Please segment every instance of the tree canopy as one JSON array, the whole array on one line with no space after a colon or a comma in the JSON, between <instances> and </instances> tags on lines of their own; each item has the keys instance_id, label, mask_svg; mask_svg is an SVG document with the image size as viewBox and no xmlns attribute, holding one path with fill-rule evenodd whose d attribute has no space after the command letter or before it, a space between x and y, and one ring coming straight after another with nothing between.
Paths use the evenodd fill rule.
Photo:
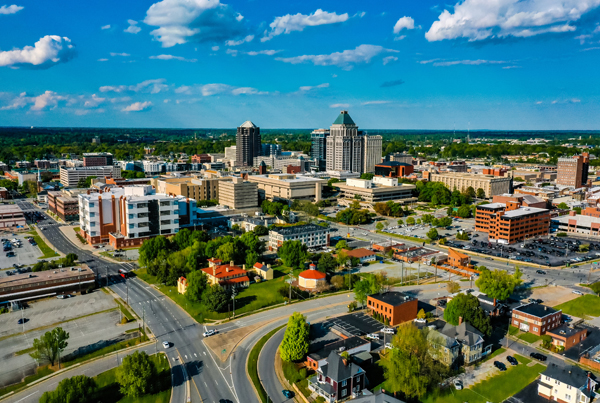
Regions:
<instances>
[{"instance_id":1,"label":"tree canopy","mask_svg":"<svg viewBox=\"0 0 600 403\"><path fill-rule=\"evenodd\" d=\"M199 269L188 274L186 279L188 284L185 294L186 299L197 302L201 300L203 294L207 287L207 277L205 273Z\"/></svg>"},{"instance_id":2,"label":"tree canopy","mask_svg":"<svg viewBox=\"0 0 600 403\"><path fill-rule=\"evenodd\" d=\"M281 259L286 266L293 268L300 268L304 263L308 257L307 246L300 241L293 241L289 240L284 242L278 250L278 254Z\"/></svg>"},{"instance_id":3,"label":"tree canopy","mask_svg":"<svg viewBox=\"0 0 600 403\"><path fill-rule=\"evenodd\" d=\"M230 298L230 293L228 292L218 284L214 284L206 288L202 295L202 300L209 310L216 312L220 312L224 310L228 303Z\"/></svg>"},{"instance_id":4,"label":"tree canopy","mask_svg":"<svg viewBox=\"0 0 600 403\"><path fill-rule=\"evenodd\" d=\"M152 388L157 372L156 365L145 352L136 351L132 354L128 355L124 357L121 364L117 369L117 379L120 386L120 390L125 396L132 397L138 397L151 392Z\"/></svg>"},{"instance_id":5,"label":"tree canopy","mask_svg":"<svg viewBox=\"0 0 600 403\"><path fill-rule=\"evenodd\" d=\"M282 360L287 361L298 361L303 359L308 352L309 344L309 327L304 316L301 313L295 312L289 318L287 327L285 332L284 337L279 349Z\"/></svg>"},{"instance_id":6,"label":"tree canopy","mask_svg":"<svg viewBox=\"0 0 600 403\"><path fill-rule=\"evenodd\" d=\"M73 376L73 377L64 379L58 383L57 387L54 391L44 392L41 397L39 403L83 403L88 402L91 396L93 395L97 388L95 380L84 375Z\"/></svg>"},{"instance_id":7,"label":"tree canopy","mask_svg":"<svg viewBox=\"0 0 600 403\"><path fill-rule=\"evenodd\" d=\"M522 283L521 276L522 274L517 266L514 275L511 275L504 270L497 270L491 271L487 269L482 271L479 278L476 282L476 284L480 291L486 294L491 298L502 301L508 299L513 292L515 287Z\"/></svg>"},{"instance_id":8,"label":"tree canopy","mask_svg":"<svg viewBox=\"0 0 600 403\"><path fill-rule=\"evenodd\" d=\"M53 366L58 359L59 355L68 345L69 333L65 331L60 327L58 327L46 332L38 339L33 339L33 347L34 351L30 354L31 357L39 361L48 361Z\"/></svg>"},{"instance_id":9,"label":"tree canopy","mask_svg":"<svg viewBox=\"0 0 600 403\"><path fill-rule=\"evenodd\" d=\"M484 334L489 336L492 330L490 318L483 310L480 306L478 299L474 296L470 294L461 294L463 293L455 295L447 305L444 311L444 320L455 326L459 324L459 318L462 317L463 321L467 321L474 327Z\"/></svg>"}]
</instances>

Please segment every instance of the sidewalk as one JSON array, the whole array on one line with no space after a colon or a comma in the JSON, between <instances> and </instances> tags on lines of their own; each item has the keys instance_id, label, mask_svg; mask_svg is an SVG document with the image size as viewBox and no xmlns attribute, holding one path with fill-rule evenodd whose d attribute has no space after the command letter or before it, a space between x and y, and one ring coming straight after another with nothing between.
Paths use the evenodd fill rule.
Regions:
<instances>
[{"instance_id":1,"label":"sidewalk","mask_svg":"<svg viewBox=\"0 0 600 403\"><path fill-rule=\"evenodd\" d=\"M90 245L86 243L87 244L83 244L76 235L76 232L73 230L74 226L62 226L58 228L69 240L70 241L79 248L93 252L94 253L99 251Z\"/></svg>"}]
</instances>

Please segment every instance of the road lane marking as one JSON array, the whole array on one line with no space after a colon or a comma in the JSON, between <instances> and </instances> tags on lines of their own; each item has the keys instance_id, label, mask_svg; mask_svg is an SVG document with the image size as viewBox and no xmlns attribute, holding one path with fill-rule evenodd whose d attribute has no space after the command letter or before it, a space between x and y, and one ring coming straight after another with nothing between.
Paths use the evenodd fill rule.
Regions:
<instances>
[{"instance_id":1,"label":"road lane marking","mask_svg":"<svg viewBox=\"0 0 600 403\"><path fill-rule=\"evenodd\" d=\"M39 392L37 391L36 391L31 394L15 402L16 403L18 403L34 395L35 394Z\"/></svg>"}]
</instances>

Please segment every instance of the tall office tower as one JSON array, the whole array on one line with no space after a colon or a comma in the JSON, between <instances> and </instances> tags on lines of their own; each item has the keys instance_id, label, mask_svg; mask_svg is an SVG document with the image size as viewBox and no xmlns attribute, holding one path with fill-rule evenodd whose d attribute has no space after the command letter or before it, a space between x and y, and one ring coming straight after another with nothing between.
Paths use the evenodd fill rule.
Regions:
<instances>
[{"instance_id":1,"label":"tall office tower","mask_svg":"<svg viewBox=\"0 0 600 403\"><path fill-rule=\"evenodd\" d=\"M315 129L311 134L311 157L316 163L319 171L326 171L326 159L327 139L331 133L328 129Z\"/></svg>"},{"instance_id":2,"label":"tall office tower","mask_svg":"<svg viewBox=\"0 0 600 403\"><path fill-rule=\"evenodd\" d=\"M578 188L586 185L588 180L589 160L589 153L582 153L582 155L574 156L571 158L559 158L557 166L557 178L556 183L559 185L568 186Z\"/></svg>"},{"instance_id":3,"label":"tall office tower","mask_svg":"<svg viewBox=\"0 0 600 403\"><path fill-rule=\"evenodd\" d=\"M260 128L256 126L250 121L246 121L241 126L237 128L236 145L236 166L253 167L254 157L261 156L261 143Z\"/></svg>"},{"instance_id":4,"label":"tall office tower","mask_svg":"<svg viewBox=\"0 0 600 403\"><path fill-rule=\"evenodd\" d=\"M363 156L363 173L375 173L375 165L380 164L382 157L382 136L377 135L373 136L365 135L363 138L364 149Z\"/></svg>"},{"instance_id":5,"label":"tall office tower","mask_svg":"<svg viewBox=\"0 0 600 403\"><path fill-rule=\"evenodd\" d=\"M262 149L261 155L264 156L271 156L276 157L280 155L282 150L281 145L277 144L270 144L266 143L261 145L261 151Z\"/></svg>"},{"instance_id":6,"label":"tall office tower","mask_svg":"<svg viewBox=\"0 0 600 403\"><path fill-rule=\"evenodd\" d=\"M326 169L329 171L343 171L355 173L362 173L363 138L362 133L358 133L358 127L352 120L347 111L342 111L330 128L330 135L327 139L326 144Z\"/></svg>"}]
</instances>

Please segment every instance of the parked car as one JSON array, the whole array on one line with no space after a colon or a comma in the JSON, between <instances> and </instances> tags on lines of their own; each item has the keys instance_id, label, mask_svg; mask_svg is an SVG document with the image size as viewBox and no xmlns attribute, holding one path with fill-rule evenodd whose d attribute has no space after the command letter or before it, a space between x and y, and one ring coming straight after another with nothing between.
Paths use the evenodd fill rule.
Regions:
<instances>
[{"instance_id":1,"label":"parked car","mask_svg":"<svg viewBox=\"0 0 600 403\"><path fill-rule=\"evenodd\" d=\"M395 334L395 329L393 328L384 327L381 331L382 333L389 334Z\"/></svg>"},{"instance_id":2,"label":"parked car","mask_svg":"<svg viewBox=\"0 0 600 403\"><path fill-rule=\"evenodd\" d=\"M543 270L536 270L537 275L538 274L545 275L548 274Z\"/></svg>"},{"instance_id":3,"label":"parked car","mask_svg":"<svg viewBox=\"0 0 600 403\"><path fill-rule=\"evenodd\" d=\"M18 324L23 324L27 322L28 320L25 318L20 318L22 319L18 319Z\"/></svg>"},{"instance_id":4,"label":"parked car","mask_svg":"<svg viewBox=\"0 0 600 403\"><path fill-rule=\"evenodd\" d=\"M532 352L530 355L531 358L538 360L543 362L547 360L547 357L544 355L536 352Z\"/></svg>"},{"instance_id":5,"label":"parked car","mask_svg":"<svg viewBox=\"0 0 600 403\"><path fill-rule=\"evenodd\" d=\"M582 292L577 290L573 290L572 293L574 294L583 295L583 294ZM8 254L7 255L8 257Z\"/></svg>"},{"instance_id":6,"label":"parked car","mask_svg":"<svg viewBox=\"0 0 600 403\"><path fill-rule=\"evenodd\" d=\"M506 367L502 362L498 361L494 361L493 365L501 371L506 371Z\"/></svg>"},{"instance_id":7,"label":"parked car","mask_svg":"<svg viewBox=\"0 0 600 403\"><path fill-rule=\"evenodd\" d=\"M385 349L393 349L393 347L392 343L386 343L385 345Z\"/></svg>"},{"instance_id":8,"label":"parked car","mask_svg":"<svg viewBox=\"0 0 600 403\"><path fill-rule=\"evenodd\" d=\"M208 337L217 333L217 331L212 329L208 330L203 333L203 337Z\"/></svg>"},{"instance_id":9,"label":"parked car","mask_svg":"<svg viewBox=\"0 0 600 403\"><path fill-rule=\"evenodd\" d=\"M170 343L168 341L164 341L162 342L163 348L165 348L166 349L170 347Z\"/></svg>"},{"instance_id":10,"label":"parked car","mask_svg":"<svg viewBox=\"0 0 600 403\"><path fill-rule=\"evenodd\" d=\"M380 336L378 334L374 333L370 334L368 334L367 333L366 338L375 340L379 340L380 338Z\"/></svg>"},{"instance_id":11,"label":"parked car","mask_svg":"<svg viewBox=\"0 0 600 403\"><path fill-rule=\"evenodd\" d=\"M463 385L461 380L459 379L455 379L453 382L454 386L456 389L457 390L461 390L463 389Z\"/></svg>"},{"instance_id":12,"label":"parked car","mask_svg":"<svg viewBox=\"0 0 600 403\"><path fill-rule=\"evenodd\" d=\"M510 355L506 357L507 361L512 365L514 366L518 365L518 361L512 356L510 356Z\"/></svg>"}]
</instances>

